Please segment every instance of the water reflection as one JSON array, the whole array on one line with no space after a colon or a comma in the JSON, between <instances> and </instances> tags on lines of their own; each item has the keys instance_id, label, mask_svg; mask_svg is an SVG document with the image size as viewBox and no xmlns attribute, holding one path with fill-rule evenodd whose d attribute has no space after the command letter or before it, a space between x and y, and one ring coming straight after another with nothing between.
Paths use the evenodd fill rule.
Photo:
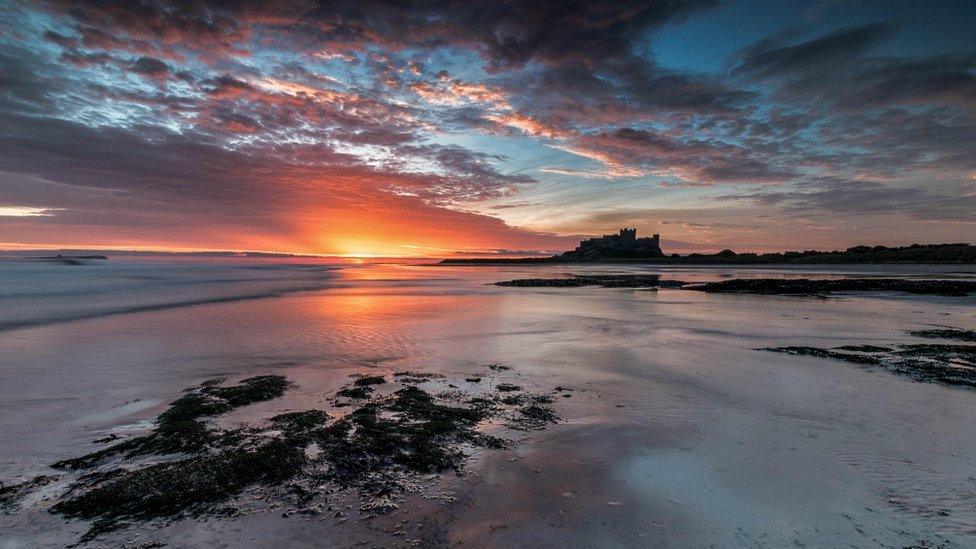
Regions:
<instances>
[{"instance_id":1,"label":"water reflection","mask_svg":"<svg viewBox=\"0 0 976 549\"><path fill-rule=\"evenodd\" d=\"M444 526L451 540L499 546L529 540L596 545L639 545L669 542L682 546L803 543L832 545L857 540L906 545L936 532L963 546L974 539L963 525L976 523L971 473L976 446L971 420L976 414L976 393L914 382L844 364L754 351L756 347L783 345L828 346L880 341L910 341L907 331L932 324L976 329L976 304L972 298L843 297L827 300L660 291L500 288L490 282L528 276L549 277L571 272L650 272L690 282L728 276L770 276L767 269L626 267L443 267L374 263L324 271L253 268L215 271L231 286L267 283L268 275L305 283L310 272L324 281L324 289L260 299L156 310L0 332L0 452L5 478L90 448L95 434L151 418L183 389L213 376L283 372L299 385L288 399L268 405L297 410L318 403L352 374L411 370L470 375L495 362L510 364L525 383L574 389L556 405L568 422L512 453L486 454L472 483L456 481L461 502ZM850 271L778 269L774 273L810 277ZM419 519L444 518L442 507L417 505ZM899 268L903 275L924 274L930 269Z\"/></svg>"}]
</instances>

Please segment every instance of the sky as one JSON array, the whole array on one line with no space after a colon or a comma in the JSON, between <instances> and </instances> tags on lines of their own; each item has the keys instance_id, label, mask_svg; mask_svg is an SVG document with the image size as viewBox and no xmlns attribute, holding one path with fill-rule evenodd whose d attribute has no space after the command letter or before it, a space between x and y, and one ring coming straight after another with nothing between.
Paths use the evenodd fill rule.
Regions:
<instances>
[{"instance_id":1,"label":"sky","mask_svg":"<svg viewBox=\"0 0 976 549\"><path fill-rule=\"evenodd\" d=\"M664 251L839 249L858 244L976 242L976 4L970 1L670 0L599 2L450 1L110 0L30 1L0 0L0 249L77 248L171 250L240 250L349 255L412 256L539 253L571 249L580 238L636 226L639 236L660 233Z\"/></svg>"}]
</instances>

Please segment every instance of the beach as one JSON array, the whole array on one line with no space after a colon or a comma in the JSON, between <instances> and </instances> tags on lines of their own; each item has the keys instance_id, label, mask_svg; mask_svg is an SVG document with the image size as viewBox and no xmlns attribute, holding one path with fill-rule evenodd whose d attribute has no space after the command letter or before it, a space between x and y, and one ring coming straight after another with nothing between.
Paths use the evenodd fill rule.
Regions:
<instances>
[{"instance_id":1,"label":"beach","mask_svg":"<svg viewBox=\"0 0 976 549\"><path fill-rule=\"evenodd\" d=\"M281 375L293 385L282 396L243 406L208 420L218 426L257 423L284 412L320 407L336 414L334 394L359 376L382 376L396 390L397 373L436 374L462 396L512 383L530 393L551 395L556 421L541 428L505 432L512 444L498 449L463 446L463 467L418 477L390 511L363 512L354 495L330 491L321 513L290 513L283 503L244 490L231 501L240 513L133 520L92 540L92 546L138 546L162 539L170 546L393 546L781 547L972 546L976 541L976 391L837 360L762 351L770 347L929 344L909 332L937 328L976 329L976 298L882 292L810 296L714 294L677 289L502 287L493 283L520 278L555 278L575 274L658 274L664 279L711 283L732 278L874 276L890 278L976 280L972 266L599 266L437 266L425 262L129 257L84 265L0 262L0 477L5 486L45 474L57 478L0 513L0 547L64 546L76 542L90 525L49 512L78 474L50 469L50 464L104 447L91 441L142 435L183 391L218 377L228 384L254 376Z\"/></svg>"}]
</instances>

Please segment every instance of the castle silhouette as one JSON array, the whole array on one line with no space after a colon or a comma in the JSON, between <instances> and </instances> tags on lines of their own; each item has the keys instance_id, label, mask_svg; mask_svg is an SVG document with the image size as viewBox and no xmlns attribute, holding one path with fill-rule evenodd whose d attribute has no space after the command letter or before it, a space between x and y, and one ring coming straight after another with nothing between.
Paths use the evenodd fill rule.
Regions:
<instances>
[{"instance_id":1,"label":"castle silhouette","mask_svg":"<svg viewBox=\"0 0 976 549\"><path fill-rule=\"evenodd\" d=\"M650 237L637 238L636 228L621 228L618 234L605 235L601 237L584 240L572 251L564 253L560 257L564 258L585 259L608 258L643 258L664 256L660 246L660 238L658 233Z\"/></svg>"}]
</instances>

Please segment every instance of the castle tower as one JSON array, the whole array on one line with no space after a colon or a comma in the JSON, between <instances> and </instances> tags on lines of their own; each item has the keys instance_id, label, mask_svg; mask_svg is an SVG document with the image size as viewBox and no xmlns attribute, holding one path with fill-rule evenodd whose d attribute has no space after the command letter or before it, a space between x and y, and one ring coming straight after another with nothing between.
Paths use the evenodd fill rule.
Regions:
<instances>
[{"instance_id":1,"label":"castle tower","mask_svg":"<svg viewBox=\"0 0 976 549\"><path fill-rule=\"evenodd\" d=\"M628 242L632 242L636 240L636 228L624 228L620 230L619 234L621 241Z\"/></svg>"}]
</instances>

